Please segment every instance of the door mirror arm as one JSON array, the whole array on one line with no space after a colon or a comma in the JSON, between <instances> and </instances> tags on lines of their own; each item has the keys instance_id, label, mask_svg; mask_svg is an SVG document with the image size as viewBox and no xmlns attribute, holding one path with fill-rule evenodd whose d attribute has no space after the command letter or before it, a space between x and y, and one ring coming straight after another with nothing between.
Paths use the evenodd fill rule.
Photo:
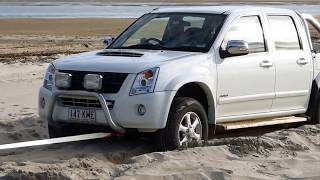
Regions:
<instances>
[{"instance_id":1,"label":"door mirror arm","mask_svg":"<svg viewBox=\"0 0 320 180\"><path fill-rule=\"evenodd\" d=\"M230 57L231 57L229 53L221 47L220 48L219 50L220 58L224 59Z\"/></svg>"}]
</instances>

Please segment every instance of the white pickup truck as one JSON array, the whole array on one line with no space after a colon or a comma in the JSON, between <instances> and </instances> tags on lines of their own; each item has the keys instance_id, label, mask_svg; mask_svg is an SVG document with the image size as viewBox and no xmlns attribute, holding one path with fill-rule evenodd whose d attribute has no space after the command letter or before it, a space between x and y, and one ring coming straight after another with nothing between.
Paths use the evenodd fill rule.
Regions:
<instances>
[{"instance_id":1,"label":"white pickup truck","mask_svg":"<svg viewBox=\"0 0 320 180\"><path fill-rule=\"evenodd\" d=\"M237 6L233 7L225 6L210 7L199 7L157 9L144 15L137 20L115 39L109 38L104 41L109 45L106 49L74 55L54 61L48 68L39 95L39 113L42 119L47 119L50 137L67 136L91 126L110 128L116 132L125 133L136 131L156 134L157 144L164 150L169 150L206 140L215 127L222 126L229 129L294 122L308 121L312 123L319 123L320 111L320 64L319 49L315 49L316 40L312 40L309 31L308 22L320 31L320 24L311 15L302 15L294 11L283 9ZM290 118L281 118L286 116L293 116Z\"/></svg>"}]
</instances>

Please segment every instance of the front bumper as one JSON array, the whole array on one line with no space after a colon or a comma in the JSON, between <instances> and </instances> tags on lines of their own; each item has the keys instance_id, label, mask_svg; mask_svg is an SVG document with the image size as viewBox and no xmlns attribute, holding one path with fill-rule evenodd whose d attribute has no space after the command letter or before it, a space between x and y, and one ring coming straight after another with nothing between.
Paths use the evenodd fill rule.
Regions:
<instances>
[{"instance_id":1,"label":"front bumper","mask_svg":"<svg viewBox=\"0 0 320 180\"><path fill-rule=\"evenodd\" d=\"M113 94L101 94L93 92L81 91L63 91L57 90L52 93L52 92L42 87L39 94L39 114L42 119L45 119L49 122L53 122L57 123L61 122L66 123L84 123L82 122L73 122L68 119L68 110L71 106L64 106L57 102L57 99L61 96L84 97L94 97L98 99L102 108L96 108L96 121L89 124L108 126L118 132L124 133L127 128L137 129L144 132L152 132L165 127L167 118L172 100L175 94L175 91L171 91L157 92L149 94L144 94L133 96L129 96L128 93L122 94L123 93ZM140 104L144 105L146 108L146 113L143 115L139 115L137 109ZM112 109L109 109L106 100L113 100L114 104Z\"/></svg>"}]
</instances>

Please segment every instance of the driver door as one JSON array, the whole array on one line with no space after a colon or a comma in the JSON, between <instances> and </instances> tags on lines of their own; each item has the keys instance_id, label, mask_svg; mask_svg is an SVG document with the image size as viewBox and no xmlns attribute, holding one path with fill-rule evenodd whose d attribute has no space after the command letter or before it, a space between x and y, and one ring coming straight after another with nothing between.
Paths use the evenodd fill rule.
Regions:
<instances>
[{"instance_id":1,"label":"driver door","mask_svg":"<svg viewBox=\"0 0 320 180\"><path fill-rule=\"evenodd\" d=\"M238 117L253 114L262 113L266 113L270 111L275 94L275 70L273 56L268 50L267 41L266 43L261 18L258 14L251 16L247 16L239 17L232 23L224 37L221 49L225 50L227 43L231 40L235 40L246 41L249 46L249 54L246 55L221 58L217 66L217 73L218 79L217 84L217 119L221 121L229 121L234 120Z\"/></svg>"}]
</instances>

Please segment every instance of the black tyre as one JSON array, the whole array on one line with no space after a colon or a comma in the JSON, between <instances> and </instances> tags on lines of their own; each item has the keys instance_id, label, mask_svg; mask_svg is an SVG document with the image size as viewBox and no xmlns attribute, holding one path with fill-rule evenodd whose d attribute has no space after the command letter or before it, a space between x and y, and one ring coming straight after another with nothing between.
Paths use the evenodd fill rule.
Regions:
<instances>
[{"instance_id":1,"label":"black tyre","mask_svg":"<svg viewBox=\"0 0 320 180\"><path fill-rule=\"evenodd\" d=\"M165 128L158 131L156 135L159 150L163 151L168 150L172 150L177 149L183 147L188 147L198 145L203 141L201 140L207 140L208 136L208 127L207 116L205 111L202 105L196 100L191 98L184 97L180 97L174 99L169 112L167 123Z\"/></svg>"},{"instance_id":2,"label":"black tyre","mask_svg":"<svg viewBox=\"0 0 320 180\"><path fill-rule=\"evenodd\" d=\"M320 99L319 97L316 103L316 106L315 106L313 114L311 118L311 123L314 124L320 124Z\"/></svg>"}]
</instances>

